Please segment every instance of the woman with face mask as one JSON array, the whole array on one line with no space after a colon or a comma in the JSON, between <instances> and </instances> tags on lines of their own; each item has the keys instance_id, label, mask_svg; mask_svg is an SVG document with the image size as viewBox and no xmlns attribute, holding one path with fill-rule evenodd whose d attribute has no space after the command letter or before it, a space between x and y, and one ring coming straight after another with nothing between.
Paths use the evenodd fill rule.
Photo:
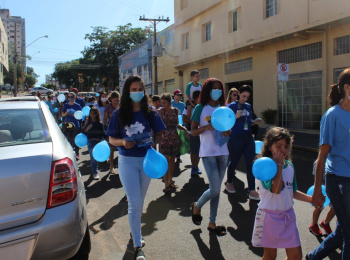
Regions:
<instances>
[{"instance_id":1,"label":"woman with face mask","mask_svg":"<svg viewBox=\"0 0 350 260\"><path fill-rule=\"evenodd\" d=\"M326 112L321 119L320 132L319 152L316 165L316 169L314 191L312 199L312 204L321 209L325 200L321 187L322 184L323 172L326 172L326 192L331 202L338 220L335 231L331 234L312 252L307 255L305 259L321 259L325 258L333 251L340 246L343 245L342 259L350 259L350 68L346 68L340 75L337 84L332 85L328 97L331 107Z\"/></svg>"},{"instance_id":2,"label":"woman with face mask","mask_svg":"<svg viewBox=\"0 0 350 260\"><path fill-rule=\"evenodd\" d=\"M201 157L207 175L209 180L209 188L202 195L197 202L192 203L192 220L195 225L200 225L202 220L201 209L209 200L210 202L210 215L208 227L208 230L219 236L226 235L226 227L216 225L216 219L219 202L221 185L225 174L229 154L226 143L221 144L217 144L216 135L221 134L224 138L230 135L231 131L219 133L214 129L210 121L212 113L218 108L225 105L225 100L223 84L220 80L213 78L208 78L204 84L199 99L199 103L195 108L191 118L191 135L196 136L200 135L200 146L199 157Z\"/></svg>"},{"instance_id":3,"label":"woman with face mask","mask_svg":"<svg viewBox=\"0 0 350 260\"><path fill-rule=\"evenodd\" d=\"M252 132L251 128L252 122L252 110L251 105L247 102L252 94L252 88L248 85L242 85L239 90L239 99L227 106L236 114L236 122L232 129L232 133L228 142L228 147L230 154L230 163L227 170L227 181L225 184L227 192L232 193L236 193L233 183L233 176L242 154L244 154L246 164L247 174L249 199L256 200L260 200L260 197L258 193L255 189L255 178L252 172L252 166L255 155L255 142L252 136Z\"/></svg>"},{"instance_id":4,"label":"woman with face mask","mask_svg":"<svg viewBox=\"0 0 350 260\"><path fill-rule=\"evenodd\" d=\"M149 145L145 146L145 140L150 140L152 131L156 134L158 141L161 137L161 132L165 127L164 123L156 111L151 108L148 104L148 98L145 94L144 84L139 76L129 76L126 80L124 85L119 108L113 114L106 133L109 137L109 142L113 145L118 147L119 153L119 176L126 193L128 201L128 210L129 224L135 250L135 259L146 259L142 250L143 239L141 233L141 217L145 196L151 179L143 172L143 161L149 147L153 144L147 141Z\"/></svg>"},{"instance_id":5,"label":"woman with face mask","mask_svg":"<svg viewBox=\"0 0 350 260\"><path fill-rule=\"evenodd\" d=\"M105 129L106 129L107 126L104 123L104 112L105 108L108 103L107 95L106 92L101 92L99 96L98 95L98 100L94 105L94 107L98 108L98 109L100 113L101 120L103 124Z\"/></svg>"}]
</instances>

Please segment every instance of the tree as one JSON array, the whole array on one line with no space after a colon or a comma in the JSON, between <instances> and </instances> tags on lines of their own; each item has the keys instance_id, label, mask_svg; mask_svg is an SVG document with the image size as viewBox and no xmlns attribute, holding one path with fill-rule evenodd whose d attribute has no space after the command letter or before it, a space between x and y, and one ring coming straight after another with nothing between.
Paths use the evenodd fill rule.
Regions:
<instances>
[{"instance_id":1,"label":"tree","mask_svg":"<svg viewBox=\"0 0 350 260\"><path fill-rule=\"evenodd\" d=\"M25 77L25 84L30 88L34 87L37 82L36 76L35 78L34 76L30 74L26 74Z\"/></svg>"},{"instance_id":2,"label":"tree","mask_svg":"<svg viewBox=\"0 0 350 260\"><path fill-rule=\"evenodd\" d=\"M6 73L4 73L4 84L8 84L13 85L14 83L14 69L15 65L13 61L10 60L9 63L9 71ZM21 78L22 72L22 68L20 64L17 64L17 84L19 87L19 82L18 80L20 76Z\"/></svg>"},{"instance_id":3,"label":"tree","mask_svg":"<svg viewBox=\"0 0 350 260\"><path fill-rule=\"evenodd\" d=\"M31 75L36 78L40 77L39 76L39 75L34 72L34 68L30 67L27 67L27 75Z\"/></svg>"},{"instance_id":4,"label":"tree","mask_svg":"<svg viewBox=\"0 0 350 260\"><path fill-rule=\"evenodd\" d=\"M63 84L69 86L75 83L77 76L77 72L72 71L71 68L72 65L76 65L79 64L79 60L73 60L68 62L62 63L57 63L55 66L54 72L51 76L55 78L60 82L58 83Z\"/></svg>"},{"instance_id":5,"label":"tree","mask_svg":"<svg viewBox=\"0 0 350 260\"><path fill-rule=\"evenodd\" d=\"M93 31L91 34L86 34L84 38L90 41L90 46L85 48L82 52L84 57L80 60L80 64L101 64L98 74L107 78L107 84L108 88L116 86L115 82L119 82L119 78L118 57L127 52L137 44L139 44L146 40L150 35L149 30L138 28L132 28L132 24L130 23L123 26L117 26L116 30L109 31L104 27L92 27Z\"/></svg>"}]
</instances>

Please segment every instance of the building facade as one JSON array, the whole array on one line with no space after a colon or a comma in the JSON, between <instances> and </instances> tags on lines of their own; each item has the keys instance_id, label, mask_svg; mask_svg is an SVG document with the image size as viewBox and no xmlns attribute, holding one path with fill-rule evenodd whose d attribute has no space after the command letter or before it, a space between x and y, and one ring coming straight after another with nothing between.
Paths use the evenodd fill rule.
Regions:
<instances>
[{"instance_id":1,"label":"building facade","mask_svg":"<svg viewBox=\"0 0 350 260\"><path fill-rule=\"evenodd\" d=\"M9 46L8 45L9 50L9 54L12 55L13 50L16 50L18 59L17 60L18 63L21 63L23 71L26 71L26 36L25 23L25 19L18 16L11 16L9 9L0 9L0 16L2 20L5 30L7 34L7 38Z\"/></svg>"},{"instance_id":2,"label":"building facade","mask_svg":"<svg viewBox=\"0 0 350 260\"><path fill-rule=\"evenodd\" d=\"M4 85L4 72L9 70L8 55L8 39L6 31L2 22L0 18L0 84L1 86Z\"/></svg>"},{"instance_id":3,"label":"building facade","mask_svg":"<svg viewBox=\"0 0 350 260\"><path fill-rule=\"evenodd\" d=\"M207 77L215 77L221 79L225 85L226 92L233 87L239 87L244 84L252 85L253 91L252 104L256 113L260 117L262 111L268 108L278 109L279 113L279 124L292 129L309 130L318 130L321 117L328 107L327 97L331 83L336 82L339 74L343 69L350 66L350 2L346 0L296 0L292 1L282 0L179 0L174 2L175 7L174 42L176 58L174 67L177 71L179 88L183 90L190 78L190 71L195 69L200 71L202 84ZM289 64L289 79L282 88L282 83L277 80L277 63L284 63Z\"/></svg>"}]
</instances>

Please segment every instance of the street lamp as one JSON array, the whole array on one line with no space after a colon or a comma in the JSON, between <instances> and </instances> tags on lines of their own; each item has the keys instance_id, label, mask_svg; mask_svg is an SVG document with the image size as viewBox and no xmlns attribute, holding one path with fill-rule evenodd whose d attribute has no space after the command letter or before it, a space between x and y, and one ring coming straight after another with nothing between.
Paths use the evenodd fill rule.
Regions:
<instances>
[{"instance_id":1,"label":"street lamp","mask_svg":"<svg viewBox=\"0 0 350 260\"><path fill-rule=\"evenodd\" d=\"M26 46L26 48L35 42L42 38L48 38L48 35L43 35L45 36L42 36L38 38Z\"/></svg>"}]
</instances>

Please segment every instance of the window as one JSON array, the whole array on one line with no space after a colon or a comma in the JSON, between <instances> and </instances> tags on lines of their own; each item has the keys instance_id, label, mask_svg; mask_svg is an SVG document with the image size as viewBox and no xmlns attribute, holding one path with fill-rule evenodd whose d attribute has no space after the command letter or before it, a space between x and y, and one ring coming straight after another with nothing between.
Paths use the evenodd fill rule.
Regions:
<instances>
[{"instance_id":1,"label":"window","mask_svg":"<svg viewBox=\"0 0 350 260\"><path fill-rule=\"evenodd\" d=\"M344 67L342 68L338 68L334 69L334 77L333 82L336 83L338 82L338 79L342 71L346 69L348 67Z\"/></svg>"},{"instance_id":2,"label":"window","mask_svg":"<svg viewBox=\"0 0 350 260\"><path fill-rule=\"evenodd\" d=\"M229 22L229 34L230 32L234 32L236 31L241 27L240 22L240 15L241 13L240 8L236 9L236 10L229 12L228 20Z\"/></svg>"},{"instance_id":3,"label":"window","mask_svg":"<svg viewBox=\"0 0 350 260\"><path fill-rule=\"evenodd\" d=\"M188 7L188 0L181 0L180 5L180 10L182 10Z\"/></svg>"},{"instance_id":4,"label":"window","mask_svg":"<svg viewBox=\"0 0 350 260\"><path fill-rule=\"evenodd\" d=\"M228 63L225 64L225 74L231 74L240 72L249 71L253 69L252 58L248 58L248 59L241 60Z\"/></svg>"},{"instance_id":5,"label":"window","mask_svg":"<svg viewBox=\"0 0 350 260\"><path fill-rule=\"evenodd\" d=\"M281 0L265 0L265 4L264 9L265 7L265 13L264 17L267 18L278 14L279 6L279 1Z\"/></svg>"},{"instance_id":6,"label":"window","mask_svg":"<svg viewBox=\"0 0 350 260\"><path fill-rule=\"evenodd\" d=\"M281 51L278 52L278 62L281 63L293 63L322 58L322 42L318 42L311 44L302 46Z\"/></svg>"},{"instance_id":7,"label":"window","mask_svg":"<svg viewBox=\"0 0 350 260\"><path fill-rule=\"evenodd\" d=\"M188 32L182 35L182 50L190 49L189 48L189 34Z\"/></svg>"},{"instance_id":8,"label":"window","mask_svg":"<svg viewBox=\"0 0 350 260\"><path fill-rule=\"evenodd\" d=\"M337 38L334 39L334 55L338 55L350 53L350 35L346 36L345 36Z\"/></svg>"},{"instance_id":9,"label":"window","mask_svg":"<svg viewBox=\"0 0 350 260\"><path fill-rule=\"evenodd\" d=\"M279 117L279 121L282 122L282 98L283 100L283 126L288 128L310 130L319 130L321 117L322 117L322 71L315 71L311 72L303 73L289 75L289 79L282 93L282 83L278 83L278 95Z\"/></svg>"},{"instance_id":10,"label":"window","mask_svg":"<svg viewBox=\"0 0 350 260\"><path fill-rule=\"evenodd\" d=\"M211 40L211 22L207 23L202 26L202 42L206 42L210 40Z\"/></svg>"},{"instance_id":11,"label":"window","mask_svg":"<svg viewBox=\"0 0 350 260\"><path fill-rule=\"evenodd\" d=\"M204 82L208 77L209 79L209 69L207 68L199 70L198 70L200 74L200 79L204 80L202 81Z\"/></svg>"}]
</instances>

